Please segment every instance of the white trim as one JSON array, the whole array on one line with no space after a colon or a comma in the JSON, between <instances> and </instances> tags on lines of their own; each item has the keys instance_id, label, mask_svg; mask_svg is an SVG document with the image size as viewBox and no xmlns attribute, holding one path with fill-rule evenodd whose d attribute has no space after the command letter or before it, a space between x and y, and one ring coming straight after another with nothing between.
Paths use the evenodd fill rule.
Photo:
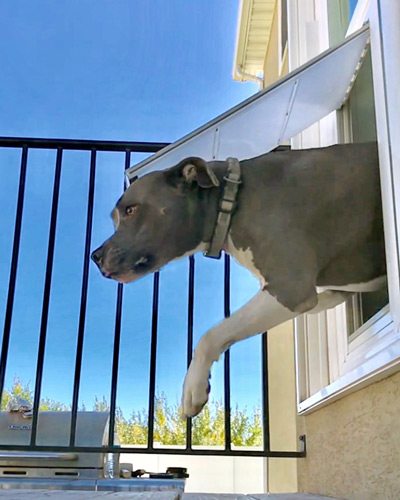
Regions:
<instances>
[{"instance_id":1,"label":"white trim","mask_svg":"<svg viewBox=\"0 0 400 500\"><path fill-rule=\"evenodd\" d=\"M303 401L298 401L298 414L305 414L325 406L343 396L360 389L370 383L375 382L391 374L400 369L400 338L393 326L393 322L390 322L380 333L382 337L382 349L379 350L376 344L370 352L370 354L364 362L341 376L336 380Z\"/></svg>"},{"instance_id":2,"label":"white trim","mask_svg":"<svg viewBox=\"0 0 400 500\"><path fill-rule=\"evenodd\" d=\"M371 2L370 14L372 59L374 71L374 85L375 101L377 109L377 126L379 153L380 161L382 166L381 175L382 193L391 195L383 197L383 210L385 227L389 229L386 236L386 246L388 273L388 284L391 308L396 331L400 332L400 210L400 145L398 139L400 132L400 119L398 111L400 107L399 97L400 79L400 69L397 63L400 57L400 45L398 25L400 21L400 9L398 3L386 2L375 0ZM381 29L383 24L385 30Z\"/></svg>"},{"instance_id":3,"label":"white trim","mask_svg":"<svg viewBox=\"0 0 400 500\"><path fill-rule=\"evenodd\" d=\"M370 0L358 0L357 4L349 25L346 35L347 36L356 31L363 26L367 19L369 18Z\"/></svg>"},{"instance_id":4,"label":"white trim","mask_svg":"<svg viewBox=\"0 0 400 500\"><path fill-rule=\"evenodd\" d=\"M338 396L357 389L371 381L373 377L382 376L386 369L393 370L397 365L400 369L400 337L395 328L387 305L361 327L359 336L352 342L348 342L348 338L345 303L335 308L315 315L304 315L295 320L296 353L297 369L297 401L299 413L325 405Z\"/></svg>"},{"instance_id":5,"label":"white trim","mask_svg":"<svg viewBox=\"0 0 400 500\"><path fill-rule=\"evenodd\" d=\"M375 315L363 324L357 331L357 335L353 340L352 336L349 338L347 356L351 355L364 346L373 339L379 336L380 332L390 324L393 323L390 313L389 303Z\"/></svg>"},{"instance_id":6,"label":"white trim","mask_svg":"<svg viewBox=\"0 0 400 500\"><path fill-rule=\"evenodd\" d=\"M331 353L330 359L335 365L336 376L329 381L332 382L362 365L366 361L371 359L382 350L390 348L391 344L398 340L389 311L389 305L386 306L373 317L369 320L357 331L358 335L354 340L349 339L346 322L346 309L345 304L334 309L331 314L336 316L335 321L327 321L327 335L331 344L337 341L337 355L336 360Z\"/></svg>"}]
</instances>

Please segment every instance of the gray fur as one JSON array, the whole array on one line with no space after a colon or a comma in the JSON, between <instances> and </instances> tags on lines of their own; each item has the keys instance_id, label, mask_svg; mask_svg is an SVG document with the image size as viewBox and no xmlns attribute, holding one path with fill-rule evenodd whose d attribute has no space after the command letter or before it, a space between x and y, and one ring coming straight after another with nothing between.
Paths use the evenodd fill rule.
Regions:
<instances>
[{"instance_id":1,"label":"gray fur","mask_svg":"<svg viewBox=\"0 0 400 500\"><path fill-rule=\"evenodd\" d=\"M342 285L367 282L385 273L385 260L378 162L376 143L340 145L316 149L274 152L240 162L243 182L239 191L237 208L232 219L230 234L235 248L252 251L254 265L264 278L266 290L291 311L304 312L317 306L316 286ZM169 170L147 174L133 183L118 202L119 225L114 235L91 255L105 275L123 282L131 281L156 270L175 258L192 253L210 241L215 221L226 168L226 162L208 162L207 167L201 159L189 158ZM134 215L128 216L124 213L129 206L138 206Z\"/></svg>"}]
</instances>

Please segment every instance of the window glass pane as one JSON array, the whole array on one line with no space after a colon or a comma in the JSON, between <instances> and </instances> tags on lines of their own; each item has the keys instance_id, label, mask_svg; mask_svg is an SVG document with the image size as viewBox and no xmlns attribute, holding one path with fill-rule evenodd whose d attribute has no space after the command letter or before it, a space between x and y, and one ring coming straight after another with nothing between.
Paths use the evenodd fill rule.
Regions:
<instances>
[{"instance_id":1,"label":"window glass pane","mask_svg":"<svg viewBox=\"0 0 400 500\"><path fill-rule=\"evenodd\" d=\"M347 105L350 117L351 137L351 142L361 142L376 141L376 126L375 107L373 87L372 70L371 53L368 51L361 68L354 83Z\"/></svg>"},{"instance_id":2,"label":"window glass pane","mask_svg":"<svg viewBox=\"0 0 400 500\"><path fill-rule=\"evenodd\" d=\"M383 307L387 305L389 301L388 290L386 286L376 292L358 293L346 301L347 332L349 337L355 338L354 334L357 334L357 330L365 323L381 310Z\"/></svg>"},{"instance_id":3,"label":"window glass pane","mask_svg":"<svg viewBox=\"0 0 400 500\"><path fill-rule=\"evenodd\" d=\"M328 1L327 3L330 45L333 46L341 42L346 35L347 30L357 4L357 0L337 0L333 1Z\"/></svg>"},{"instance_id":4,"label":"window glass pane","mask_svg":"<svg viewBox=\"0 0 400 500\"><path fill-rule=\"evenodd\" d=\"M346 110L350 123L350 137L353 142L376 141L376 121L373 89L372 68L371 55L369 51L364 61L351 92L350 97L346 106ZM346 304L346 309L348 329L348 334L351 335L367 321L386 305L389 300L387 286L376 292L372 292L359 294L353 299L348 300Z\"/></svg>"}]
</instances>

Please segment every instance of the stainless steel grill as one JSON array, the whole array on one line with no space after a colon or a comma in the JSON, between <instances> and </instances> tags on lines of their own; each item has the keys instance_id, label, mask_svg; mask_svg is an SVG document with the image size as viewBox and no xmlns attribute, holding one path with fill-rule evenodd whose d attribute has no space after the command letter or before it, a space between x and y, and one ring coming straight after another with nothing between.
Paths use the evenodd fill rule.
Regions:
<instances>
[{"instance_id":1,"label":"stainless steel grill","mask_svg":"<svg viewBox=\"0 0 400 500\"><path fill-rule=\"evenodd\" d=\"M0 449L0 489L21 488L44 488L48 489L114 491L175 490L184 491L185 479L170 479L132 478L129 469L120 470L119 453L63 451L58 452L36 451L13 451ZM32 410L25 405L21 404L7 412L0 412L0 442L4 445L22 446L30 444L32 427ZM71 412L49 412L39 412L36 441L38 446L67 447L69 443L71 419ZM109 434L109 414L105 412L85 412L77 412L77 420L75 442L78 447L102 447L107 445ZM117 443L116 435L113 442Z\"/></svg>"},{"instance_id":2,"label":"stainless steel grill","mask_svg":"<svg viewBox=\"0 0 400 500\"><path fill-rule=\"evenodd\" d=\"M4 451L0 450L0 478L9 477L76 478L82 478L87 479L102 478L106 475L113 477L118 474L119 466L119 454L64 452ZM68 446L70 432L71 412L49 412L39 412L38 422L37 445ZM102 446L107 444L108 432L109 414L105 412L77 412L76 443L80 446ZM12 411L8 412L0 412L0 442L5 445L29 445L31 437L32 420L30 411ZM113 471L108 470L111 462L113 466Z\"/></svg>"}]
</instances>

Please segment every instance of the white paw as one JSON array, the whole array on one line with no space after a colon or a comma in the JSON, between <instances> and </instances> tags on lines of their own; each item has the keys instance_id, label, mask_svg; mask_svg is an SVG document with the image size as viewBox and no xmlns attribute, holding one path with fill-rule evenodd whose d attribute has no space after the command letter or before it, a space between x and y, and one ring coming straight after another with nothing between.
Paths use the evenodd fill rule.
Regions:
<instances>
[{"instance_id":1,"label":"white paw","mask_svg":"<svg viewBox=\"0 0 400 500\"><path fill-rule=\"evenodd\" d=\"M207 402L210 389L209 378L210 376L208 368L203 366L197 361L193 359L186 375L183 387L182 404L182 408L183 414L187 417L192 417L198 414Z\"/></svg>"}]
</instances>

